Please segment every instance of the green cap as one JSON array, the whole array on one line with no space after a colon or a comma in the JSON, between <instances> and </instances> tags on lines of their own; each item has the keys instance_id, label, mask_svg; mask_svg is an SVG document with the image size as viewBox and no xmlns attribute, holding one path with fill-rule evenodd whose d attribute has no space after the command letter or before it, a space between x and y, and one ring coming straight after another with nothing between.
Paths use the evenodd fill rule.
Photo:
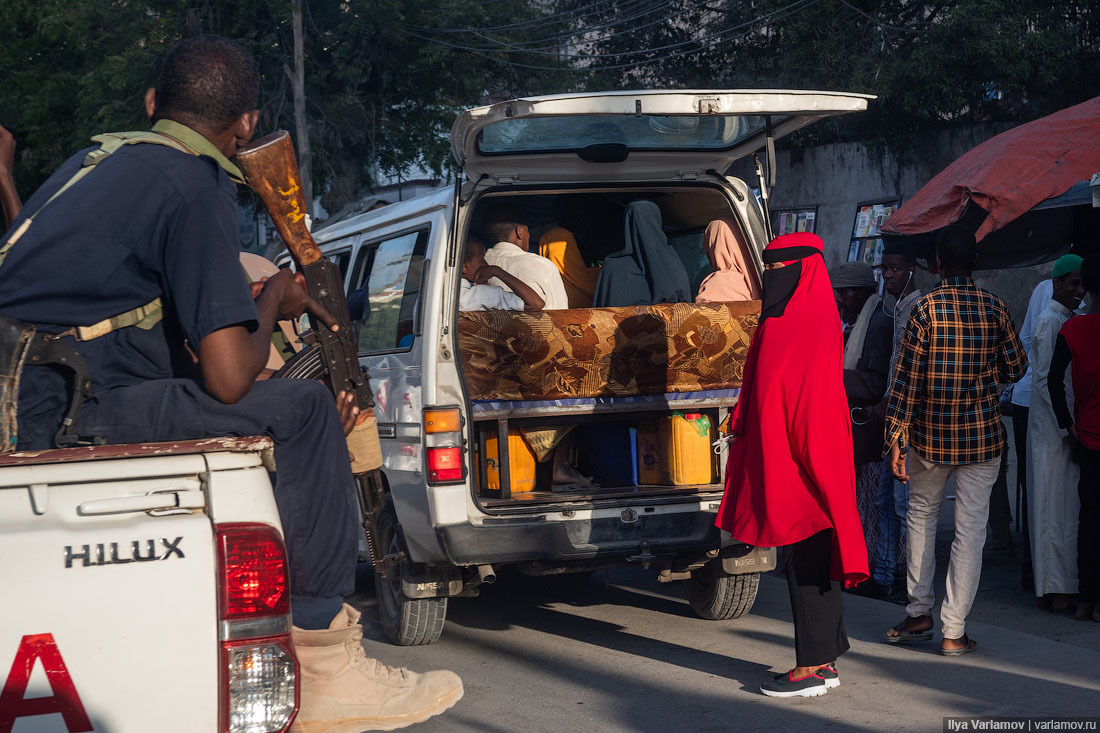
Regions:
<instances>
[{"instance_id":1,"label":"green cap","mask_svg":"<svg viewBox=\"0 0 1100 733\"><path fill-rule=\"evenodd\" d=\"M1058 259L1055 263L1051 277L1057 278L1081 269L1083 259L1081 256L1073 254L1067 254Z\"/></svg>"}]
</instances>

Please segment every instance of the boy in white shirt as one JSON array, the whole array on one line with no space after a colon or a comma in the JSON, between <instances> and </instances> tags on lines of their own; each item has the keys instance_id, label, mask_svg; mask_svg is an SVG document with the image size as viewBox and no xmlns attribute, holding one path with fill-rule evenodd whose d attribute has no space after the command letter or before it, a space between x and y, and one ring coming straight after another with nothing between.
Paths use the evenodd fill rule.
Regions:
<instances>
[{"instance_id":1,"label":"boy in white shirt","mask_svg":"<svg viewBox=\"0 0 1100 733\"><path fill-rule=\"evenodd\" d=\"M463 260L461 288L459 300L459 311L470 311L496 309L509 310L543 310L544 302L536 291L513 275L498 266L486 264L485 256L486 248L479 239L470 236ZM485 283L491 278L497 278L510 288L512 292L498 286Z\"/></svg>"}]
</instances>

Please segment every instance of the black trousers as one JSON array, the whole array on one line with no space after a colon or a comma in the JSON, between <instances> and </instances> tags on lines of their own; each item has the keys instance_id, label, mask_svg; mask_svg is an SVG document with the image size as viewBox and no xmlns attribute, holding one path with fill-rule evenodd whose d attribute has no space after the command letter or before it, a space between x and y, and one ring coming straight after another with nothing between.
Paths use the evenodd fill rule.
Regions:
<instances>
[{"instance_id":1,"label":"black trousers","mask_svg":"<svg viewBox=\"0 0 1100 733\"><path fill-rule=\"evenodd\" d=\"M216 400L190 379L153 380L102 392L86 403L79 418L79 432L103 436L110 443L169 441L214 437L264 435L272 437L277 471L274 492L287 547L292 595L328 599L353 593L358 546L358 506L346 446L333 395L320 383L308 380L273 379L256 382L242 400L229 406Z\"/></svg>"},{"instance_id":2,"label":"black trousers","mask_svg":"<svg viewBox=\"0 0 1100 733\"><path fill-rule=\"evenodd\" d=\"M784 548L784 569L787 579L794 624L797 666L814 666L833 662L850 647L843 624L843 601L840 583L830 579L833 533L830 528Z\"/></svg>"},{"instance_id":3,"label":"black trousers","mask_svg":"<svg viewBox=\"0 0 1100 733\"><path fill-rule=\"evenodd\" d=\"M1092 450L1079 445L1078 450L1080 473L1078 489L1080 501L1080 507L1078 531L1078 569L1080 601L1085 602L1100 603L1100 450Z\"/></svg>"}]
</instances>

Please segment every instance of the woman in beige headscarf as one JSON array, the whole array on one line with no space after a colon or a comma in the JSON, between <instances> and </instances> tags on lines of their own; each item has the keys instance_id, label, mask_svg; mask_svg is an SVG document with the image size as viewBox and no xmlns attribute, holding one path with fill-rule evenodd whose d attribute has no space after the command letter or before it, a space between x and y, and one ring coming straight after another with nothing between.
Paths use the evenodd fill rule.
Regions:
<instances>
[{"instance_id":1,"label":"woman in beige headscarf","mask_svg":"<svg viewBox=\"0 0 1100 733\"><path fill-rule=\"evenodd\" d=\"M705 230L704 243L709 261L716 270L703 280L695 302L727 302L759 299L760 293L757 276L745 256L748 246L737 227L726 220L719 219L710 222Z\"/></svg>"},{"instance_id":2,"label":"woman in beige headscarf","mask_svg":"<svg viewBox=\"0 0 1100 733\"><path fill-rule=\"evenodd\" d=\"M569 231L561 227L554 227L546 232L540 239L539 254L552 261L561 273L570 308L592 307L596 283L601 268L587 266L574 237Z\"/></svg>"}]
</instances>

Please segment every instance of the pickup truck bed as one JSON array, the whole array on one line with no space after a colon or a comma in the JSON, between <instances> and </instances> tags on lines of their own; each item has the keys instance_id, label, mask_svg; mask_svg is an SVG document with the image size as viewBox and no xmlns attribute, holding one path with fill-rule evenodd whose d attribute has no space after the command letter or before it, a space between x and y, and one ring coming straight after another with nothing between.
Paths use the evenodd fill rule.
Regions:
<instances>
[{"instance_id":1,"label":"pickup truck bed","mask_svg":"<svg viewBox=\"0 0 1100 733\"><path fill-rule=\"evenodd\" d=\"M17 453L0 456L0 577L4 597L0 612L0 731L197 731L223 728L225 622L219 618L219 562L214 523L247 522L280 528L268 474L271 444L268 438L223 438L170 443L103 446Z\"/></svg>"}]
</instances>

